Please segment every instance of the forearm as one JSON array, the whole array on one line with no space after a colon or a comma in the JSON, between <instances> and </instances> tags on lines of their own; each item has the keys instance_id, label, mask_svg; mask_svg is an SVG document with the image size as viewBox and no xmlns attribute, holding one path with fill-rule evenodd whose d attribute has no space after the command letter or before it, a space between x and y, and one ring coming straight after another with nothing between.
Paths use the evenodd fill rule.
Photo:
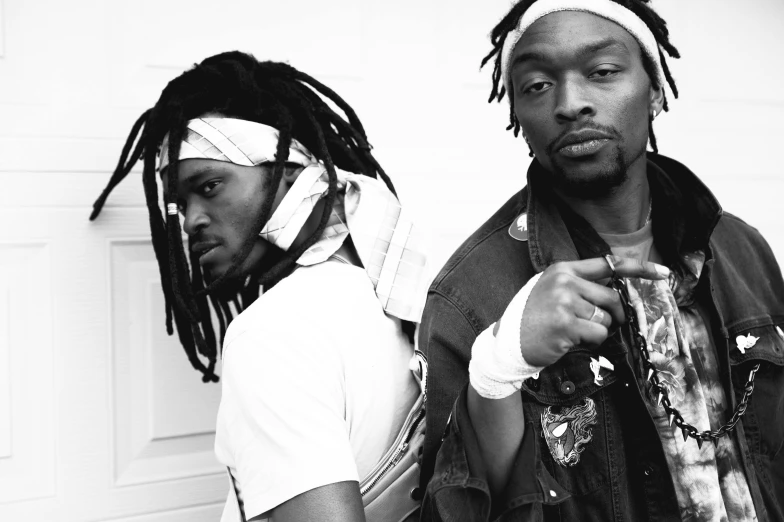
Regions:
<instances>
[{"instance_id":1,"label":"forearm","mask_svg":"<svg viewBox=\"0 0 784 522\"><path fill-rule=\"evenodd\" d=\"M511 473L524 433L524 416L521 397L520 393L514 393L507 397L500 399L489 399L481 397L474 388L469 385L467 399L468 412L478 440L481 455L485 465L488 484L493 498L497 498L505 489Z\"/></svg>"},{"instance_id":2,"label":"forearm","mask_svg":"<svg viewBox=\"0 0 784 522\"><path fill-rule=\"evenodd\" d=\"M472 357L469 369L470 377L467 398L468 412L478 440L481 456L485 464L488 484L493 498L499 497L505 490L524 435L524 416L520 391L523 380L529 377L537 378L540 367L531 366L523 358L520 346L520 326L527 299L540 276L535 276L525 285L508 306L502 318L479 335L472 346Z\"/></svg>"}]
</instances>

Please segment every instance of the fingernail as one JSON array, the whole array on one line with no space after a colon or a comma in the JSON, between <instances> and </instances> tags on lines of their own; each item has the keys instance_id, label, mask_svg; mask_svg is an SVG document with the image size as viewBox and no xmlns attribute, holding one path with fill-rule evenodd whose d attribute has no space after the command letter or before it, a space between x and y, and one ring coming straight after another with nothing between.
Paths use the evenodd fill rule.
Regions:
<instances>
[{"instance_id":1,"label":"fingernail","mask_svg":"<svg viewBox=\"0 0 784 522\"><path fill-rule=\"evenodd\" d=\"M654 268L656 272L660 277L661 275L664 279L669 277L671 272L670 271L667 267L656 263L654 263Z\"/></svg>"}]
</instances>

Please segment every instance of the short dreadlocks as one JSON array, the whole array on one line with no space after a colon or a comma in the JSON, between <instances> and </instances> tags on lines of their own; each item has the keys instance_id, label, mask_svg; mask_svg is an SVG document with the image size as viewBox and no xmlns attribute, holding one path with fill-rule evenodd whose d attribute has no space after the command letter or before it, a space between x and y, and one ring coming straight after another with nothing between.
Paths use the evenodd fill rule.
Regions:
<instances>
[{"instance_id":1,"label":"short dreadlocks","mask_svg":"<svg viewBox=\"0 0 784 522\"><path fill-rule=\"evenodd\" d=\"M322 235L338 194L336 168L382 179L394 194L392 182L373 156L362 124L353 109L333 91L310 76L284 63L268 61L260 62L249 54L233 51L209 57L170 82L153 108L144 111L133 126L124 146L117 166L105 189L94 204L90 220L97 217L110 193L127 175L138 161L143 158L143 183L149 215L153 247L157 258L165 302L167 332L172 336L174 323L180 340L192 365L203 374L203 382L219 380L214 372L220 343L234 314L244 309L258 297L260 286L270 287L290 272L295 262ZM156 178L156 158L165 135L169 133L168 198L176 193L180 147L188 120L207 114L214 113L269 125L279 130L276 158L267 192L254 228L260 232L270 216L275 194L283 176L292 138L300 141L324 164L330 180L323 214L315 232L293 251L287 253L270 269L245 276L237 272L257 240L257 234L248 237L226 274L208 283L195 256L186 257L179 218L165 219L159 206L159 195ZM211 321L210 304L218 319L219 331L217 336ZM332 109L327 100L339 108L343 115ZM242 282L238 287L233 285L238 275ZM197 355L207 358L207 366Z\"/></svg>"},{"instance_id":2,"label":"short dreadlocks","mask_svg":"<svg viewBox=\"0 0 784 522\"><path fill-rule=\"evenodd\" d=\"M482 67L495 57L494 65L492 73L492 89L488 101L501 101L507 92L503 83L501 64L501 56L504 43L510 32L514 30L520 19L536 0L520 0L492 30L490 37L493 48L484 58L481 63ZM631 11L642 20L654 36L659 46L659 55L666 80L675 98L678 98L678 91L664 56L662 49L672 58L680 58L679 51L669 42L669 31L664 20L648 5L650 0L611 0ZM656 90L662 87L658 82L654 64L646 54L642 53L643 66ZM510 123L506 130L512 130L517 137L521 129L514 112L513 98L510 93L509 97L510 111ZM649 119L649 137L653 151L658 152L656 141L652 126L652 119ZM668 103L665 95L663 109L668 111Z\"/></svg>"}]
</instances>

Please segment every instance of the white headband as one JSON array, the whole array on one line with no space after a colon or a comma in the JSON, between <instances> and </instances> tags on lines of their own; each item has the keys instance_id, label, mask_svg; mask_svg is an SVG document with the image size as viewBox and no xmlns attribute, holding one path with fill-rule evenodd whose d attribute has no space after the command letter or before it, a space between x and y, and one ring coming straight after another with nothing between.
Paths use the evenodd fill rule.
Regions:
<instances>
[{"instance_id":1,"label":"white headband","mask_svg":"<svg viewBox=\"0 0 784 522\"><path fill-rule=\"evenodd\" d=\"M217 117L203 117L188 120L180 149L179 161L187 159L206 159L228 162L244 166L253 166L268 162L274 162L278 139L278 129L259 123L240 119ZM292 139L290 148L288 161L300 164L307 164L317 160L298 140ZM168 166L169 158L168 150L169 134L165 135L161 145L158 167L159 172Z\"/></svg>"},{"instance_id":2,"label":"white headband","mask_svg":"<svg viewBox=\"0 0 784 522\"><path fill-rule=\"evenodd\" d=\"M523 14L514 30L510 31L505 40L501 56L501 63L502 79L507 92L511 97L512 90L511 79L509 67L512 53L523 34L531 25L541 18L551 13L563 11L575 11L591 13L616 23L630 33L637 41L645 55L651 60L655 67L656 81L662 89L667 84L661 63L658 44L655 38L644 22L630 10L610 0L538 0Z\"/></svg>"}]
</instances>

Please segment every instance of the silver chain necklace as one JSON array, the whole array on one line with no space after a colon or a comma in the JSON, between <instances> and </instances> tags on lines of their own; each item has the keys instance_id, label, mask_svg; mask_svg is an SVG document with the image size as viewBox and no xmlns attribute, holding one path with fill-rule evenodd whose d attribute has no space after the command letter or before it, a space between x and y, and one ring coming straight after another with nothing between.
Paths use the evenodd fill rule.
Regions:
<instances>
[{"instance_id":1,"label":"silver chain necklace","mask_svg":"<svg viewBox=\"0 0 784 522\"><path fill-rule=\"evenodd\" d=\"M651 222L652 210L652 195L649 199L649 207L646 219L644 223L643 227L647 225Z\"/></svg>"},{"instance_id":2,"label":"silver chain necklace","mask_svg":"<svg viewBox=\"0 0 784 522\"><path fill-rule=\"evenodd\" d=\"M658 371L649 358L647 339L641 334L636 314L630 302L626 283L622 278L617 276L609 256L605 256L613 271L611 286L619 295L631 331L632 341L640 351L642 366L646 381L651 391L651 396L656 398L658 405L664 407L670 426L674 424L681 430L684 441L690 438L696 439L699 448L706 441L711 441L716 446L720 437L732 432L745 413L753 391L755 376L760 367L759 362L751 369L748 379L744 387L744 394L728 422L716 430L700 431L686 421L678 410L671 405L667 389L660 380Z\"/></svg>"}]
</instances>

